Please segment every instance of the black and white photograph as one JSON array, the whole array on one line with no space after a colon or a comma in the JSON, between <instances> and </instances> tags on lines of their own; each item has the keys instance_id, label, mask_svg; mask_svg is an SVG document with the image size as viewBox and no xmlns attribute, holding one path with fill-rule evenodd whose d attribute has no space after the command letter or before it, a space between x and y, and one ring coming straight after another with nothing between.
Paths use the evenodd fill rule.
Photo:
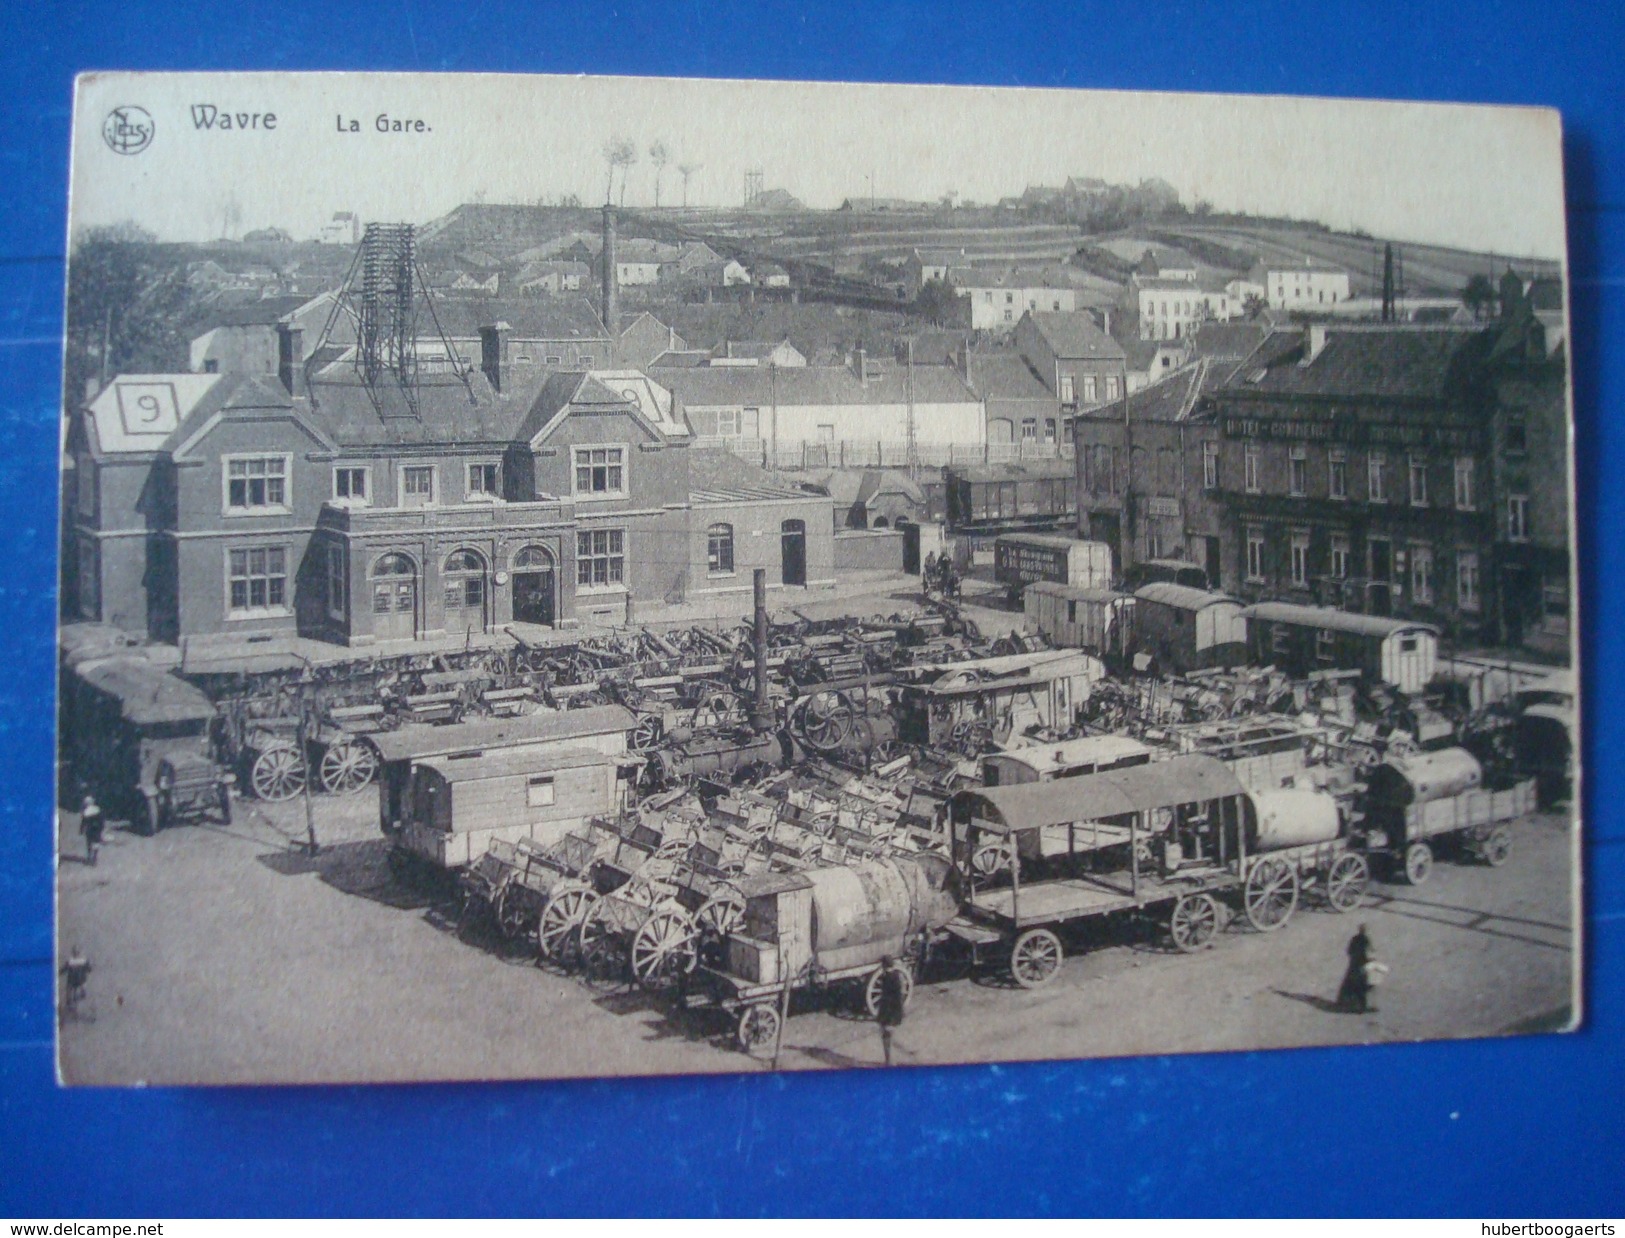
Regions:
<instances>
[{"instance_id":1,"label":"black and white photograph","mask_svg":"<svg viewBox=\"0 0 1625 1238\"><path fill-rule=\"evenodd\" d=\"M1368 1044L1572 1031L1583 1022L1576 577L1562 125L1548 109L1280 97L649 78L259 72L82 75L75 97L62 413L56 907L59 1079L69 1085L397 1082L824 1070Z\"/></svg>"}]
</instances>

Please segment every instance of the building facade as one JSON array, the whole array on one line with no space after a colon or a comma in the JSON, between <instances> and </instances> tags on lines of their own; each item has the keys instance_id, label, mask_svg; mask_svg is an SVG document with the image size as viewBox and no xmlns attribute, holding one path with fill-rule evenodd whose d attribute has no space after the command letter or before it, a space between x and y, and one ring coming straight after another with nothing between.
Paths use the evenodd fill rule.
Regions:
<instances>
[{"instance_id":1,"label":"building facade","mask_svg":"<svg viewBox=\"0 0 1625 1238\"><path fill-rule=\"evenodd\" d=\"M290 365L276 378L242 375L129 375L115 380L84 409L70 437L74 483L65 588L79 614L164 640L294 634L351 645L485 634L515 622L550 627L619 622L700 594L749 590L751 568L764 567L776 587L833 582L830 500L787 486L731 457L724 463L694 450L680 409L644 377L606 372L547 370L515 364L515 345L498 325L483 331L480 367L470 375L429 374L410 389L388 376L369 387L343 361L316 372L306 388L302 367Z\"/></svg>"}]
</instances>

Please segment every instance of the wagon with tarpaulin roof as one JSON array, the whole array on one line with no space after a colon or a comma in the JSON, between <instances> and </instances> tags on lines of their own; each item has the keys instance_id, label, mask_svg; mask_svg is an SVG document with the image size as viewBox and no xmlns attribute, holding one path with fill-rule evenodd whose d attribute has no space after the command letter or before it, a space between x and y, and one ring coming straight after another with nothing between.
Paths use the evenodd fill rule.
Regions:
<instances>
[{"instance_id":1,"label":"wagon with tarpaulin roof","mask_svg":"<svg viewBox=\"0 0 1625 1238\"><path fill-rule=\"evenodd\" d=\"M1134 919L1160 924L1174 948L1188 952L1207 945L1226 918L1223 904L1234 904L1257 930L1272 931L1288 922L1306 885L1316 887L1332 910L1348 911L1363 898L1369 873L1335 800L1322 792L1287 790L1250 794L1226 766L1209 756L1187 755L1074 778L959 791L950 804L954 862L964 886L963 911L947 930L969 950L973 964L999 959L1019 987L1039 988L1056 978L1066 951L1066 939L1091 924Z\"/></svg>"},{"instance_id":2,"label":"wagon with tarpaulin roof","mask_svg":"<svg viewBox=\"0 0 1625 1238\"><path fill-rule=\"evenodd\" d=\"M1437 850L1449 847L1495 868L1509 861L1513 847L1511 822L1537 810L1537 779L1530 778L1499 789L1486 787L1481 763L1463 748L1453 747L1430 752L1392 754L1368 770L1366 801L1368 846L1374 855L1398 870L1409 884L1420 885L1429 878Z\"/></svg>"},{"instance_id":3,"label":"wagon with tarpaulin roof","mask_svg":"<svg viewBox=\"0 0 1625 1238\"><path fill-rule=\"evenodd\" d=\"M231 775L215 761L212 731L216 716L214 705L198 690L133 649L96 656L88 650L83 658L69 658L63 681L64 736L70 737L72 770L84 790L96 796L108 815L127 818L145 833L182 820L231 821Z\"/></svg>"}]
</instances>

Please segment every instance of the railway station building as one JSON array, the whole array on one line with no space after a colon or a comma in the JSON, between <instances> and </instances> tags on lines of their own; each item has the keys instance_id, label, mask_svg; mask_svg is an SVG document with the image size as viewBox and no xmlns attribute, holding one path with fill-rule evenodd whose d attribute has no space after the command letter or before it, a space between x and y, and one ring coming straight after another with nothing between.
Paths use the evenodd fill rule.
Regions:
<instances>
[{"instance_id":1,"label":"railway station building","mask_svg":"<svg viewBox=\"0 0 1625 1238\"><path fill-rule=\"evenodd\" d=\"M72 478L64 559L64 601L70 612L164 641L298 635L352 646L487 634L517 623L546 628L622 623L709 594L750 591L752 567L765 567L773 586L798 587L834 582L831 500L795 488L737 458L694 449L687 421L669 391L635 371L554 369L516 363L506 327L495 323L482 330L478 369L425 372L409 385L389 373L368 384L345 359L314 370L288 363L274 376L235 374L124 375L109 383L74 419L68 445ZM302 356L297 338L284 338L285 358Z\"/></svg>"}]
</instances>

